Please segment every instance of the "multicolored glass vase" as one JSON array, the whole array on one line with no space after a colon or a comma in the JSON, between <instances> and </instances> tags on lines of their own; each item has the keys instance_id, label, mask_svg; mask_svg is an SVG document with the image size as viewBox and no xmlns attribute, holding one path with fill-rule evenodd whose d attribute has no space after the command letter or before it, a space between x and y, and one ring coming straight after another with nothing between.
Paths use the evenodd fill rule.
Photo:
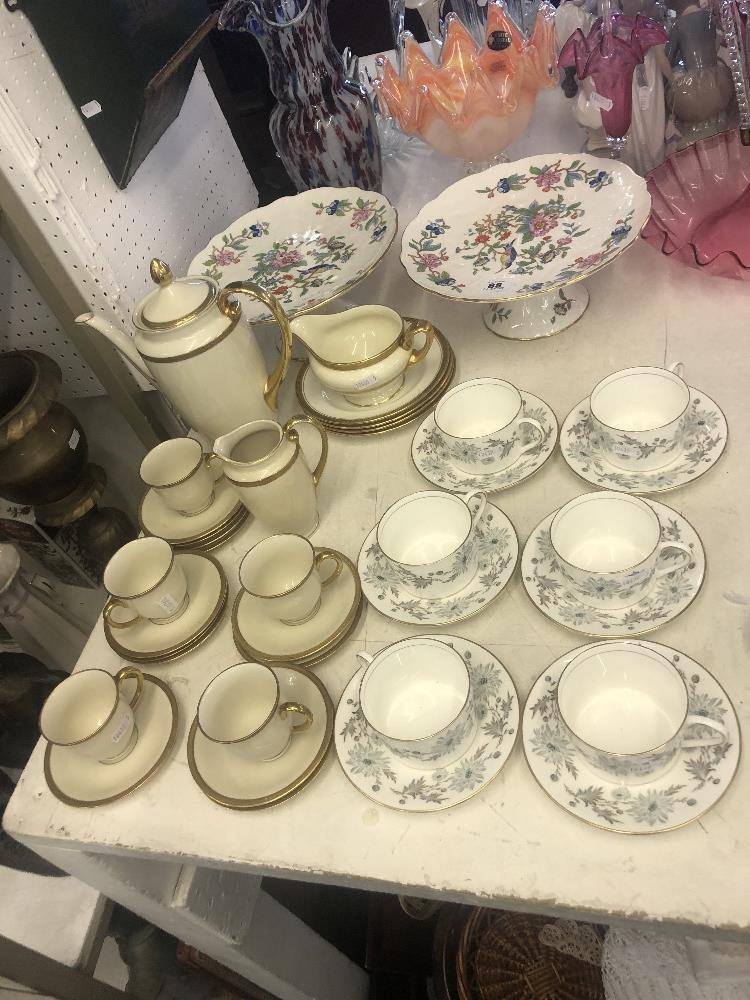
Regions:
<instances>
[{"instance_id":1,"label":"multicolored glass vase","mask_svg":"<svg viewBox=\"0 0 750 1000\"><path fill-rule=\"evenodd\" d=\"M353 186L370 190L380 190L382 178L381 155L378 133L370 100L360 85L347 76L341 56L332 42L327 15L328 0L229 0L220 13L219 28L249 32L257 39L268 62L271 88L279 103L272 112L269 124L273 140L285 168L298 190L327 186L342 187Z\"/></svg>"}]
</instances>

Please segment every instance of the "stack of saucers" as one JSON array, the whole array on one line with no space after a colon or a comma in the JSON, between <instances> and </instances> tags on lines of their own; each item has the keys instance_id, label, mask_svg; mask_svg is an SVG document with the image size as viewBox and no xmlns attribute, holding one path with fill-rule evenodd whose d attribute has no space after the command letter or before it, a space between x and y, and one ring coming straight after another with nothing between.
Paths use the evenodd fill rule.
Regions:
<instances>
[{"instance_id":1,"label":"stack of saucers","mask_svg":"<svg viewBox=\"0 0 750 1000\"><path fill-rule=\"evenodd\" d=\"M227 480L222 477L216 482L214 500L207 509L189 517L183 516L167 506L156 491L151 488L144 496L139 507L139 523L144 534L164 538L177 550L211 551L230 539L246 521L249 513Z\"/></svg>"}]
</instances>

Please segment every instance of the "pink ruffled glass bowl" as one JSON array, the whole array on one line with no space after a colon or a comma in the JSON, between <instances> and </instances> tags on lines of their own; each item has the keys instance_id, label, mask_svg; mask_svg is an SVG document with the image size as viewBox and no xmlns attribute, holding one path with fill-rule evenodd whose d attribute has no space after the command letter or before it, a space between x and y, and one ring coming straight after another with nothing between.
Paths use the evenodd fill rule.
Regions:
<instances>
[{"instance_id":1,"label":"pink ruffled glass bowl","mask_svg":"<svg viewBox=\"0 0 750 1000\"><path fill-rule=\"evenodd\" d=\"M686 265L714 275L750 281L750 148L741 144L738 130L732 130L704 139L673 154L646 177L652 200L651 214L642 235L654 248Z\"/></svg>"}]
</instances>

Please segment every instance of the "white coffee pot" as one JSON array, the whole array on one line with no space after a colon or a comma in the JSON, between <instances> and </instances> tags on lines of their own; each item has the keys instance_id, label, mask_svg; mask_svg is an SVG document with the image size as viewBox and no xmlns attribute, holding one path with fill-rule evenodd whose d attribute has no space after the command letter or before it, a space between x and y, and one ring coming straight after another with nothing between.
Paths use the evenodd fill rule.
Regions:
<instances>
[{"instance_id":1,"label":"white coffee pot","mask_svg":"<svg viewBox=\"0 0 750 1000\"><path fill-rule=\"evenodd\" d=\"M130 337L107 320L90 312L77 317L76 322L87 325L108 338L137 371L166 396L179 414L191 427L212 440L249 421L269 417L277 408L278 391L286 375L291 357L292 336L287 317L274 297L253 282L237 283L223 289L210 277L195 275L175 279L166 263L154 258L150 266L151 277L158 287L141 301L133 315L134 335ZM281 331L281 356L274 370L269 374L250 325L242 315L241 305L232 296L244 294L260 301L270 310Z\"/></svg>"}]
</instances>

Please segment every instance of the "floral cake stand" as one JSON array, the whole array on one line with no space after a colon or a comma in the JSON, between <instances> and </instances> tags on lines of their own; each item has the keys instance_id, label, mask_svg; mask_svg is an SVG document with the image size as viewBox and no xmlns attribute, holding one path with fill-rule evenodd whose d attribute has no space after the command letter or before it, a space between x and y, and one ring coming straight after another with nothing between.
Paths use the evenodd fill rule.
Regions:
<instances>
[{"instance_id":1,"label":"floral cake stand","mask_svg":"<svg viewBox=\"0 0 750 1000\"><path fill-rule=\"evenodd\" d=\"M189 273L206 275L226 285L251 280L276 296L290 318L306 313L327 303L354 286L374 269L393 242L398 226L396 210L381 193L353 188L317 188L279 199L271 204L251 211L212 238L191 262ZM243 304L243 310L252 323L270 320L272 315L262 303L249 300Z\"/></svg>"},{"instance_id":2,"label":"floral cake stand","mask_svg":"<svg viewBox=\"0 0 750 1000\"><path fill-rule=\"evenodd\" d=\"M450 300L487 303L483 318L487 327L499 336L523 340L549 336L569 327L584 313L590 296L579 282L607 265L636 239L650 214L650 197L644 180L623 164L583 154L554 154L531 157L491 168L455 182L421 210L403 233L401 261L413 282Z\"/></svg>"}]
</instances>

